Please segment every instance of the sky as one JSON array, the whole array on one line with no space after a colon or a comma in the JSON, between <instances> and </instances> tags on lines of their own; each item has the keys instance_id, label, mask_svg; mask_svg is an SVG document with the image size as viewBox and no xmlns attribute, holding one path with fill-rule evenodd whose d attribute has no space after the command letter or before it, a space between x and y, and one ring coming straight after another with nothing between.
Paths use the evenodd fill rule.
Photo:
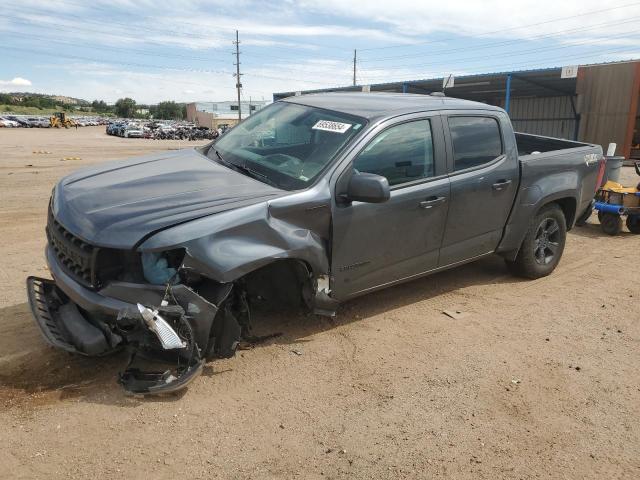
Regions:
<instances>
[{"instance_id":1,"label":"sky","mask_svg":"<svg viewBox=\"0 0 640 480\"><path fill-rule=\"evenodd\" d=\"M353 62L356 49L356 80L358 85L396 81L625 60L640 58L640 2L591 0L432 1L426 0L275 0L265 1L243 0L206 1L94 0L3 0L0 9L0 91L24 91L72 96L88 100L101 99L111 103L122 97L132 97L139 103L156 103L160 101L222 101L235 99L235 30L239 31L243 99L271 100L274 93L350 85L353 81Z\"/></svg>"}]
</instances>

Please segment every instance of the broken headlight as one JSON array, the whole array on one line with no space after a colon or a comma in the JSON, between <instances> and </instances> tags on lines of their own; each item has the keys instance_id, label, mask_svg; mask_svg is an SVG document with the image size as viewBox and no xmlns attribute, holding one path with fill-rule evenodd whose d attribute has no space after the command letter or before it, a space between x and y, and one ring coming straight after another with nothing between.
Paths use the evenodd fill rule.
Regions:
<instances>
[{"instance_id":1,"label":"broken headlight","mask_svg":"<svg viewBox=\"0 0 640 480\"><path fill-rule=\"evenodd\" d=\"M158 285L166 285L168 282L174 284L179 282L178 273L179 269L185 254L184 249L176 249L163 252L141 252L141 260L143 275L146 281L151 284Z\"/></svg>"}]
</instances>

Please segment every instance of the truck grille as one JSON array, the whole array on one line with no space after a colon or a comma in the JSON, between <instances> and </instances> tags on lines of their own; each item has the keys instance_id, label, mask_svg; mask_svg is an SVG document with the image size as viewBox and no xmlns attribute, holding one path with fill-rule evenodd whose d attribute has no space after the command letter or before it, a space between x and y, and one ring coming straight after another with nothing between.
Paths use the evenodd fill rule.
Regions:
<instances>
[{"instance_id":1,"label":"truck grille","mask_svg":"<svg viewBox=\"0 0 640 480\"><path fill-rule=\"evenodd\" d=\"M95 285L94 267L97 254L99 249L83 241L68 231L56 220L50 207L49 207L47 227L46 230L48 242L60 264L68 274L85 286L94 287Z\"/></svg>"}]
</instances>

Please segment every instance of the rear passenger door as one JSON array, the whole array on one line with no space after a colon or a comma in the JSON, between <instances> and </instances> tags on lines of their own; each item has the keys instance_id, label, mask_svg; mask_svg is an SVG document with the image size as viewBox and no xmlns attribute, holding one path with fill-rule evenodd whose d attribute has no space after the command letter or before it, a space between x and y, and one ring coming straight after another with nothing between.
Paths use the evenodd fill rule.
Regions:
<instances>
[{"instance_id":1,"label":"rear passenger door","mask_svg":"<svg viewBox=\"0 0 640 480\"><path fill-rule=\"evenodd\" d=\"M494 251L500 240L517 191L519 175L519 168L517 152L506 148L505 136L512 134L505 114L501 123L501 112L492 112L480 113L476 111L468 114L457 113L448 115L444 118L445 130L449 152L448 166L451 189L451 197L448 216L441 251L439 265L444 266L463 261Z\"/></svg>"}]
</instances>

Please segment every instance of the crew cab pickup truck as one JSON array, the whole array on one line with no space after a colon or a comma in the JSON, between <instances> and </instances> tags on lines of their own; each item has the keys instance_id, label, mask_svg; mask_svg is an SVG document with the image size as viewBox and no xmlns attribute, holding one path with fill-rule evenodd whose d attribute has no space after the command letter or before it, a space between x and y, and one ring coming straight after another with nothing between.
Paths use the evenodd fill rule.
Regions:
<instances>
[{"instance_id":1,"label":"crew cab pickup truck","mask_svg":"<svg viewBox=\"0 0 640 480\"><path fill-rule=\"evenodd\" d=\"M138 393L159 393L183 387L199 373L206 359L232 356L241 340L252 341L250 311L263 307L305 306L320 314L333 315L344 300L494 254L502 256L513 273L533 279L549 275L560 262L568 231L582 214L588 213L604 163L600 146L513 132L508 115L498 107L434 95L338 93L299 96L279 101L256 113L209 145L83 169L62 179L52 193L48 213L46 258L53 280L30 277L26 283L34 317L48 343L68 351L91 356L105 355L123 347L170 361L172 367L148 373L131 365L119 378L127 390Z\"/></svg>"}]
</instances>

